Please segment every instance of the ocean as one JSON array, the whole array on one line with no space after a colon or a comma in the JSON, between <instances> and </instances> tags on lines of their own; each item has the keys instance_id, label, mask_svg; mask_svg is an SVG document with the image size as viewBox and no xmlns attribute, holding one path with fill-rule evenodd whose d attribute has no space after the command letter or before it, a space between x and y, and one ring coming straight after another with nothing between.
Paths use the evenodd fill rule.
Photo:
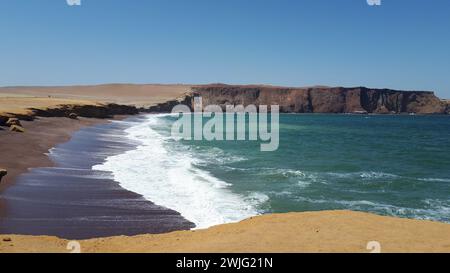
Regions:
<instances>
[{"instance_id":1,"label":"ocean","mask_svg":"<svg viewBox=\"0 0 450 273\"><path fill-rule=\"evenodd\" d=\"M123 129L123 138L136 145L126 151L106 157L102 163L93 166L92 170L108 173L121 187L141 195L155 204L178 212L198 228L203 228L224 223L235 222L258 214L344 209L363 211L392 216L450 222L450 116L290 114L280 114L280 136L279 149L273 152L262 152L258 141L231 141L181 140L171 136L171 126L177 119L175 115L149 114Z\"/></svg>"}]
</instances>

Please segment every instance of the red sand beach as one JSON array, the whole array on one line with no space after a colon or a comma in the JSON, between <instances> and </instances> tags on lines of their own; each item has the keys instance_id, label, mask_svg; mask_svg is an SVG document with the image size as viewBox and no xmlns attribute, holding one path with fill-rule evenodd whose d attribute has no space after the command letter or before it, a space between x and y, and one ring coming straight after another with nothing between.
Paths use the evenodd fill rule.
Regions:
<instances>
[{"instance_id":1,"label":"red sand beach","mask_svg":"<svg viewBox=\"0 0 450 273\"><path fill-rule=\"evenodd\" d=\"M128 237L124 236L85 240L80 241L83 252L370 252L366 249L368 241L378 241L381 245L381 252L450 252L450 224L378 216L365 213L346 211L325 211L268 215L253 218L239 223L223 225L204 230L190 231L180 231L157 235L140 235ZM81 118L74 120L64 117L38 118L33 121L21 121L26 131L22 133L11 132L4 126L0 132L0 168L8 169L8 175L1 180L0 193L4 197L16 189L25 189L18 179L21 174L29 173L29 168L50 167L55 165L46 154L49 149L70 139L73 133L83 128L107 123L106 119ZM123 94L123 86L45 88L0 88L0 113L8 115L28 115L30 107L37 108L56 107L60 104L92 104L112 102L119 103L150 105L176 97L187 90L188 86L157 86L143 87L133 86L127 94ZM50 237L15 235L0 235L0 252L67 252L67 240ZM0 204L0 216L4 219L11 217L7 200L1 199ZM90 95L97 88L104 91Z\"/></svg>"}]
</instances>

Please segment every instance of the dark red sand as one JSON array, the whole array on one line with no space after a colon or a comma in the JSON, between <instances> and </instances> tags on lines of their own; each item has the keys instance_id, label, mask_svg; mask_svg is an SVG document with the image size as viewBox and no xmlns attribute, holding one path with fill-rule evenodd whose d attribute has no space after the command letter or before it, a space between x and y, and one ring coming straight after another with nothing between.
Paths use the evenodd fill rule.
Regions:
<instances>
[{"instance_id":1,"label":"dark red sand","mask_svg":"<svg viewBox=\"0 0 450 273\"><path fill-rule=\"evenodd\" d=\"M9 175L2 182L2 189L0 189L0 234L43 235L52 235L69 239L81 239L122 235L132 235L150 233L161 233L192 228L193 224L181 217L179 213L156 205L137 194L121 188L117 182L113 181L109 173L91 171L92 165L101 163L106 155L114 155L133 148L135 144L131 144L125 139L120 137L122 125L108 123L104 120L83 119L79 121L62 118L43 118L33 122L22 122L27 131L23 134L0 131L0 168L8 169ZM57 147L51 158L45 154L53 145Z\"/></svg>"},{"instance_id":2,"label":"dark red sand","mask_svg":"<svg viewBox=\"0 0 450 273\"><path fill-rule=\"evenodd\" d=\"M25 172L30 168L52 166L53 162L47 157L46 153L54 146L59 143L65 142L69 140L72 133L84 127L109 122L106 120L81 118L77 120L66 118L39 118L34 121L21 121L22 125L26 129L25 133L10 132L7 127L0 127L4 130L0 130L0 168L8 170L8 175L1 180L0 187L0 193L14 181L18 175Z\"/></svg>"}]
</instances>

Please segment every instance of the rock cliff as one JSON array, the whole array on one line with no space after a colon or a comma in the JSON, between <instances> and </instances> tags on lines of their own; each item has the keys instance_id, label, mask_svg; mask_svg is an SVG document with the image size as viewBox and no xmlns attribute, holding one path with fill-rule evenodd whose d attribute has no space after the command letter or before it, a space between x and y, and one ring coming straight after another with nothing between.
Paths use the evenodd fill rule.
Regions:
<instances>
[{"instance_id":1,"label":"rock cliff","mask_svg":"<svg viewBox=\"0 0 450 273\"><path fill-rule=\"evenodd\" d=\"M18 114L14 113L0 114L0 126L10 126L12 125L7 123L11 120L32 120L36 117L70 117L74 115L82 117L95 118L110 118L116 115L134 115L139 113L139 109L134 106L113 104L97 104L95 105L60 105L55 107L43 108L31 108L28 114Z\"/></svg>"},{"instance_id":2,"label":"rock cliff","mask_svg":"<svg viewBox=\"0 0 450 273\"><path fill-rule=\"evenodd\" d=\"M435 96L433 92L421 91L402 91L386 89L371 89L363 87L350 88L336 87L332 88L324 87L302 88L288 88L261 86L241 86L219 85L209 85L207 86L197 86L192 88L192 92L186 96L192 97L197 96L201 96L203 100L203 105L217 104L222 106L227 105L251 104L260 105L280 105L280 111L287 113L373 113L386 114L390 113L394 114L406 113L429 114L443 114L449 110L447 104Z\"/></svg>"},{"instance_id":3,"label":"rock cliff","mask_svg":"<svg viewBox=\"0 0 450 273\"><path fill-rule=\"evenodd\" d=\"M238 86L217 84L217 85L194 86L189 93L179 99L160 104L147 110L151 112L170 112L173 106L179 103L186 104L192 108L194 96L202 96L204 106L213 104L222 106L229 105L280 105L280 112L289 113L361 113L396 114L406 113L429 114L444 114L450 112L450 106L446 101L442 101L431 92L425 91L404 91L385 89L372 89L363 87L349 88L337 87L289 88L265 86Z\"/></svg>"}]
</instances>

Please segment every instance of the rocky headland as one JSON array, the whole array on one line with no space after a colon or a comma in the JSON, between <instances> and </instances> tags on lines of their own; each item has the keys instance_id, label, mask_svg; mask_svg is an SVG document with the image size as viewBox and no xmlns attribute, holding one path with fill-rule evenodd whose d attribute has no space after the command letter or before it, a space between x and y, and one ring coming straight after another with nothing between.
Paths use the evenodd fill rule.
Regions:
<instances>
[{"instance_id":1,"label":"rocky headland","mask_svg":"<svg viewBox=\"0 0 450 273\"><path fill-rule=\"evenodd\" d=\"M366 114L372 113L377 114L402 114L406 113L423 114L446 114L450 113L449 101L441 100L432 92L426 91L403 91L387 89L373 89L362 87L349 88L339 87L290 88L266 86L242 86L218 84L214 85L192 86L191 91L176 99L149 108L154 112L170 112L173 106L179 103L184 103L192 108L194 97L202 96L203 105L221 105L224 110L226 105L279 105L281 113L343 113Z\"/></svg>"}]
</instances>

